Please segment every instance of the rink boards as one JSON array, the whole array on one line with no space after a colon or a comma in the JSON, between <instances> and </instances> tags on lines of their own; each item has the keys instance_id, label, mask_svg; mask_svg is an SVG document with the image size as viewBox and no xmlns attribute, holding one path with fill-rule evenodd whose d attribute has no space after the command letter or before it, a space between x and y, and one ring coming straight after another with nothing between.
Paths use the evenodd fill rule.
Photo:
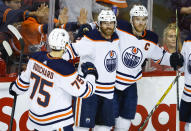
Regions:
<instances>
[{"instance_id":1,"label":"rink boards","mask_svg":"<svg viewBox=\"0 0 191 131\"><path fill-rule=\"evenodd\" d=\"M136 116L131 126L131 131L137 131L142 121L146 118L148 114L156 104L165 91L169 86L175 77L175 76L156 76L152 77L143 77L138 83L138 106ZM176 89L176 85L173 86L173 87L167 95L162 103L157 109L149 120L148 124L146 125L145 126L145 131L164 130L166 130L175 131L179 124L179 121L176 120L176 109L177 100ZM10 116L12 107L13 97L9 95L8 90L10 83L11 82L0 82L0 130L3 131L7 130L10 120ZM29 93L31 92L27 92L26 94L18 96L17 100L15 116L13 128L13 131L24 131L28 130L26 125L27 119L27 113L29 103L28 102ZM182 75L179 79L179 95L181 99L182 92L184 85L184 78ZM180 130L183 131L183 129L184 123L180 123Z\"/></svg>"}]
</instances>

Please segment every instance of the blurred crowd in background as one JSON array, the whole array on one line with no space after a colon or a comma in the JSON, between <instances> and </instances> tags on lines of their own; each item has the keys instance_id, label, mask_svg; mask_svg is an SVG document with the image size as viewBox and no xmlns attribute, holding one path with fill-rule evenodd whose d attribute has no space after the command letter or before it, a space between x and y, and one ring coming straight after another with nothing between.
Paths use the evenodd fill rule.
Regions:
<instances>
[{"instance_id":1,"label":"blurred crowd in background","mask_svg":"<svg viewBox=\"0 0 191 131\"><path fill-rule=\"evenodd\" d=\"M0 77L9 77L13 76L17 74L18 67L21 50L20 43L12 33L8 30L7 25L12 24L18 29L22 36L25 43L24 51L23 55L24 55L22 62L24 67L30 54L39 51L48 51L47 34L50 32L51 28L59 27L60 28L65 28L69 33L71 42L74 42L85 32L84 27L88 27L86 28L89 29L87 24L96 22L97 18L97 14L103 9L113 9L113 11L116 11L117 18L120 19L129 21L129 12L132 6L133 5L138 3L142 4L146 6L149 12L149 16L148 29L152 30L158 34L159 38L158 45L166 50L171 53L176 52L176 41L178 44L178 50L181 51L182 44L185 38L188 34L191 28L189 19L191 15L191 2L188 0L184 0L180 2L177 0L54 0L56 1L48 0L0 0ZM144 68L144 72L169 71L173 71L173 68L168 67L164 66L159 66L151 60L148 60ZM75 60L70 60L76 64L79 59ZM177 26L176 22L178 21L179 31L177 32ZM182 24L186 22L188 24Z\"/></svg>"}]
</instances>

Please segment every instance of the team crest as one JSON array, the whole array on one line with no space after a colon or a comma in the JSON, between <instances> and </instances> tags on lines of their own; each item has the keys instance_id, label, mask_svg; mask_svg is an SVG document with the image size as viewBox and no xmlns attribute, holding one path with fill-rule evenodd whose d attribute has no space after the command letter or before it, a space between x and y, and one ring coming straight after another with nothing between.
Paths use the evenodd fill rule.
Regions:
<instances>
[{"instance_id":1,"label":"team crest","mask_svg":"<svg viewBox=\"0 0 191 131\"><path fill-rule=\"evenodd\" d=\"M189 54L188 60L187 67L189 74L191 74L191 54Z\"/></svg>"},{"instance_id":2,"label":"team crest","mask_svg":"<svg viewBox=\"0 0 191 131\"><path fill-rule=\"evenodd\" d=\"M129 68L133 68L137 67L140 63L143 57L142 53L140 49L133 46L128 48L123 52L122 56L122 60L124 65Z\"/></svg>"},{"instance_id":3,"label":"team crest","mask_svg":"<svg viewBox=\"0 0 191 131\"><path fill-rule=\"evenodd\" d=\"M108 72L112 72L116 70L117 62L117 56L116 52L112 50L113 51L109 51L105 58L104 63L105 67Z\"/></svg>"}]
</instances>

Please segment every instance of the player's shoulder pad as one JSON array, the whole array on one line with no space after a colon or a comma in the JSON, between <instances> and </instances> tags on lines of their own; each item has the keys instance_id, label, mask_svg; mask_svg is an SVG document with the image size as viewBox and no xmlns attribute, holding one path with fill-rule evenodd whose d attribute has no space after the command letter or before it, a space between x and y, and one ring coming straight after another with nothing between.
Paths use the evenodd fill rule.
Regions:
<instances>
[{"instance_id":1,"label":"player's shoulder pad","mask_svg":"<svg viewBox=\"0 0 191 131\"><path fill-rule=\"evenodd\" d=\"M191 41L191 33L189 33L189 34L185 40L185 42L190 41Z\"/></svg>"},{"instance_id":2,"label":"player's shoulder pad","mask_svg":"<svg viewBox=\"0 0 191 131\"><path fill-rule=\"evenodd\" d=\"M99 40L104 41L109 41L105 39L97 29L93 29L93 30L89 32L84 36L87 38L93 41L101 41ZM116 32L114 32L112 36L111 41L119 39L119 38Z\"/></svg>"},{"instance_id":3,"label":"player's shoulder pad","mask_svg":"<svg viewBox=\"0 0 191 131\"><path fill-rule=\"evenodd\" d=\"M146 34L144 38L144 39L154 42L156 45L158 42L158 35L155 33L149 30L146 30Z\"/></svg>"},{"instance_id":4,"label":"player's shoulder pad","mask_svg":"<svg viewBox=\"0 0 191 131\"><path fill-rule=\"evenodd\" d=\"M75 72L75 68L72 64L67 61L63 59L52 59L54 58L50 59L48 56L48 53L46 52L38 52L34 53L32 56L31 54L31 58L43 64L49 68L60 74L65 75L69 75Z\"/></svg>"},{"instance_id":5,"label":"player's shoulder pad","mask_svg":"<svg viewBox=\"0 0 191 131\"><path fill-rule=\"evenodd\" d=\"M49 67L60 74L65 75L69 75L74 73L75 71L75 67L69 62L63 59L57 59L53 60L48 62L50 63L47 63L48 68Z\"/></svg>"},{"instance_id":6,"label":"player's shoulder pad","mask_svg":"<svg viewBox=\"0 0 191 131\"><path fill-rule=\"evenodd\" d=\"M41 52L36 52L31 54L29 57L34 59L38 59L43 57L43 56L47 54L47 52L45 51L39 51Z\"/></svg>"},{"instance_id":7,"label":"player's shoulder pad","mask_svg":"<svg viewBox=\"0 0 191 131\"><path fill-rule=\"evenodd\" d=\"M120 30L126 31L127 32L133 34L132 31L132 25L127 21L121 20L117 20L117 28Z\"/></svg>"}]
</instances>

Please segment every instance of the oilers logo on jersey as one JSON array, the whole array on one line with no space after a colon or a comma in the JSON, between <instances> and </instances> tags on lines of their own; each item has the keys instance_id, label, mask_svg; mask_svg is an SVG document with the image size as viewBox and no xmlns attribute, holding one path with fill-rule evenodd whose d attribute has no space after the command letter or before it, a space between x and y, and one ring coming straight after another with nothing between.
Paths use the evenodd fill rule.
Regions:
<instances>
[{"instance_id":1,"label":"oilers logo on jersey","mask_svg":"<svg viewBox=\"0 0 191 131\"><path fill-rule=\"evenodd\" d=\"M111 50L112 51L109 51L105 58L104 63L105 67L108 72L112 72L116 70L117 62L117 55L115 51Z\"/></svg>"},{"instance_id":2,"label":"oilers logo on jersey","mask_svg":"<svg viewBox=\"0 0 191 131\"><path fill-rule=\"evenodd\" d=\"M189 74L191 74L191 54L189 54L187 67Z\"/></svg>"},{"instance_id":3,"label":"oilers logo on jersey","mask_svg":"<svg viewBox=\"0 0 191 131\"><path fill-rule=\"evenodd\" d=\"M122 60L124 65L129 68L133 68L137 67L140 63L143 57L143 55L140 49L133 46L132 46L128 48L123 52L122 56Z\"/></svg>"}]
</instances>

